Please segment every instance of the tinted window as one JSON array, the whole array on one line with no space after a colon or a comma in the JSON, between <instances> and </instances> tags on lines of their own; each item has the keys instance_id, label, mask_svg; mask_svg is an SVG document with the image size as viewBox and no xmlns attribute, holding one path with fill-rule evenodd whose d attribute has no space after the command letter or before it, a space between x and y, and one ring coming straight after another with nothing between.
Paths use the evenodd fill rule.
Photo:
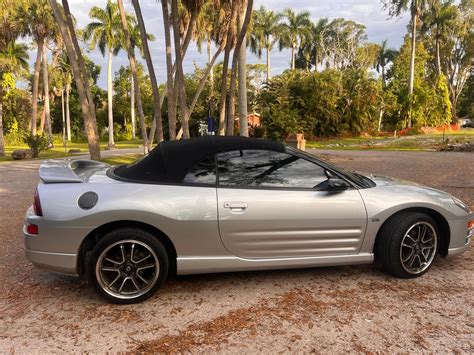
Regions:
<instances>
[{"instance_id":1,"label":"tinted window","mask_svg":"<svg viewBox=\"0 0 474 355\"><path fill-rule=\"evenodd\" d=\"M271 151L259 150L246 150L242 151L235 151L224 153L218 155L219 186L250 186L273 187L308 188L312 188L327 179L323 168L311 162L293 155Z\"/></svg>"},{"instance_id":2,"label":"tinted window","mask_svg":"<svg viewBox=\"0 0 474 355\"><path fill-rule=\"evenodd\" d=\"M183 181L184 183L203 184L210 184L214 185L216 182L216 175L215 160L214 156L205 159L200 162L193 167L188 172Z\"/></svg>"}]
</instances>

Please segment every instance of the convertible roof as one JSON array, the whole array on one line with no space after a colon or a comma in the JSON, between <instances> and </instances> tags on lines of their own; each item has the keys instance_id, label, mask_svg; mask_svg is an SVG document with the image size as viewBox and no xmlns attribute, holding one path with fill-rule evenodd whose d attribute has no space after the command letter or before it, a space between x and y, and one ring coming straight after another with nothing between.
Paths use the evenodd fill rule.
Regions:
<instances>
[{"instance_id":1,"label":"convertible roof","mask_svg":"<svg viewBox=\"0 0 474 355\"><path fill-rule=\"evenodd\" d=\"M261 139L235 136L228 137L216 136L206 136L202 137L178 141L165 141L161 143L140 160L130 165L123 165L114 169L112 173L116 178L130 181L143 182L154 182L177 183L182 182L188 171L196 164L202 160L217 153L227 151L244 149L261 150L269 150L281 152L285 152L285 145L274 141Z\"/></svg>"}]
</instances>

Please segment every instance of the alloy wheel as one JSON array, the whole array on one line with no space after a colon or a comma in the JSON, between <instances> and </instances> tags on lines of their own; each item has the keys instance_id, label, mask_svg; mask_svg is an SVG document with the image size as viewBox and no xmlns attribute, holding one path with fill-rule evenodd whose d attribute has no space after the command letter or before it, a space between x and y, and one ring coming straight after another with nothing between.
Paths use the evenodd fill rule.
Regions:
<instances>
[{"instance_id":1,"label":"alloy wheel","mask_svg":"<svg viewBox=\"0 0 474 355\"><path fill-rule=\"evenodd\" d=\"M437 248L437 234L434 227L429 222L417 222L409 228L403 237L400 249L400 260L403 267L407 272L414 275L422 273L430 266L434 259Z\"/></svg>"},{"instance_id":2,"label":"alloy wheel","mask_svg":"<svg viewBox=\"0 0 474 355\"><path fill-rule=\"evenodd\" d=\"M160 270L158 257L150 246L138 240L128 239L130 240L122 240L112 244L103 250L98 259L96 265L96 278L101 288L111 296L122 299L131 299L139 297L148 292L155 284L158 279Z\"/></svg>"}]
</instances>

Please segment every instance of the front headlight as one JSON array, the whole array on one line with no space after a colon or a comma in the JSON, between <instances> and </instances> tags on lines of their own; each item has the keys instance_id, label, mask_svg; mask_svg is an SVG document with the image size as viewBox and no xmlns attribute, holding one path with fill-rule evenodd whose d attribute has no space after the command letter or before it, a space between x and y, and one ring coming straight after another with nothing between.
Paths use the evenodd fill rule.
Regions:
<instances>
[{"instance_id":1,"label":"front headlight","mask_svg":"<svg viewBox=\"0 0 474 355\"><path fill-rule=\"evenodd\" d=\"M468 213L472 212L471 211L469 206L461 200L453 196L451 196L451 198L456 205L461 208Z\"/></svg>"}]
</instances>

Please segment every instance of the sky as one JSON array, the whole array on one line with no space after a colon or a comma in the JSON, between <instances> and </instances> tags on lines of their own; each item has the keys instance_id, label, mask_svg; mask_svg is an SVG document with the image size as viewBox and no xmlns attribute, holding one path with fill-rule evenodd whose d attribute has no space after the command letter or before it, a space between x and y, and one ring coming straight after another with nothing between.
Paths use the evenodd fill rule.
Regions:
<instances>
[{"instance_id":1,"label":"sky","mask_svg":"<svg viewBox=\"0 0 474 355\"><path fill-rule=\"evenodd\" d=\"M268 9L280 11L286 8L291 8L295 11L310 11L313 22L323 17L331 19L342 17L348 20L353 20L366 26L369 42L380 43L387 38L390 47L399 48L403 41L403 37L406 33L409 20L408 13L397 19L389 18L387 11L383 10L381 2L376 0L254 0L254 10L263 5ZM140 0L147 32L155 35L156 39L149 43L157 77L159 82L165 81L166 73L162 16L160 3L156 0ZM106 0L69 0L71 12L76 17L79 28L83 28L91 21L88 15L90 8L94 6L105 7ZM195 64L199 66L204 66L208 60L204 49L200 54L193 43L189 48L185 58L184 67L185 72L193 72ZM272 75L277 75L289 67L290 57L289 50L278 51L276 47L271 53ZM89 55L94 62L102 67L101 75L98 83L100 87L106 88L106 60L98 49L90 50L86 47ZM128 60L126 52L122 51L114 59L113 70L117 72L121 65L128 65ZM248 51L248 64L265 63L265 57L259 58ZM124 0L126 10L134 13L130 0ZM31 62L35 56L34 51L31 55Z\"/></svg>"}]
</instances>

